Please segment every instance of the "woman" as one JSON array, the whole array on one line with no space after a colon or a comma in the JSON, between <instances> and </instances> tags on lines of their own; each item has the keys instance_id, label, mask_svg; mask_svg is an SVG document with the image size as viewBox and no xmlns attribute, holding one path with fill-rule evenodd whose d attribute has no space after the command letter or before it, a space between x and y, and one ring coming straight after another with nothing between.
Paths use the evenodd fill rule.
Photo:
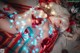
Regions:
<instances>
[{"instance_id":1,"label":"woman","mask_svg":"<svg viewBox=\"0 0 80 53\"><path fill-rule=\"evenodd\" d=\"M53 0L46 1L42 1L40 0L39 2L36 0L37 1L33 0L23 0L25 1L21 0L16 0L18 1L10 0L11 1L7 0L6 1L4 0L4 4L2 1L1 3L0 12L1 10L0 14L1 12L0 16L1 14L0 24L0 28L5 31L12 34L16 34L17 32L18 36L17 34L14 39L12 39L11 43L8 43L10 44L6 47L9 49L6 49L8 53L10 52L21 53L25 52L30 53L36 52L37 53L49 53L53 47L55 42L58 37L59 33L65 31L68 27L69 23L69 19L68 21L70 15L66 9L55 3L57 2ZM57 0L58 2L60 1L58 0ZM8 50L10 49L11 51ZM16 40L17 40L16 42L15 40ZM15 42L14 44L14 40ZM11 46L12 44L13 46ZM16 46L14 46L15 44ZM6 3L8 4L5 4Z\"/></svg>"}]
</instances>

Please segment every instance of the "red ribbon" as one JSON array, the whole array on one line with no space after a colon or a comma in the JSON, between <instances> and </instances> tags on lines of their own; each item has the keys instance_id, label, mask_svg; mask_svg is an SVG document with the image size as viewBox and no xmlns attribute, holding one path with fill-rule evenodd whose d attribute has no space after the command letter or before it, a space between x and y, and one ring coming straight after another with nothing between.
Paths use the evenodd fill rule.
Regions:
<instances>
[{"instance_id":1,"label":"red ribbon","mask_svg":"<svg viewBox=\"0 0 80 53\"><path fill-rule=\"evenodd\" d=\"M39 0L39 3L45 3L56 2L56 0Z\"/></svg>"},{"instance_id":2,"label":"red ribbon","mask_svg":"<svg viewBox=\"0 0 80 53\"><path fill-rule=\"evenodd\" d=\"M48 37L43 40L41 44L41 47L43 48L41 48L39 53L45 53L43 52L47 53L51 53L50 52L54 46L55 43L58 37L58 31L57 30L53 31L54 36L53 34L51 38Z\"/></svg>"}]
</instances>

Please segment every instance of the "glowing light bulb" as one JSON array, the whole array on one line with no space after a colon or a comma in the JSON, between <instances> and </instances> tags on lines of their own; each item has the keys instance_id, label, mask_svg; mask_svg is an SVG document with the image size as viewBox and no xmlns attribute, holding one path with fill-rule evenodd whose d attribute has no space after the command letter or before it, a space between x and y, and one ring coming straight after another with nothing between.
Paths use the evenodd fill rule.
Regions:
<instances>
[{"instance_id":1,"label":"glowing light bulb","mask_svg":"<svg viewBox=\"0 0 80 53\"><path fill-rule=\"evenodd\" d=\"M18 44L19 43L22 41L18 40Z\"/></svg>"},{"instance_id":2,"label":"glowing light bulb","mask_svg":"<svg viewBox=\"0 0 80 53\"><path fill-rule=\"evenodd\" d=\"M33 51L32 49L32 53L35 53L34 49Z\"/></svg>"},{"instance_id":3,"label":"glowing light bulb","mask_svg":"<svg viewBox=\"0 0 80 53\"><path fill-rule=\"evenodd\" d=\"M21 46L21 44L18 44L18 46Z\"/></svg>"},{"instance_id":4,"label":"glowing light bulb","mask_svg":"<svg viewBox=\"0 0 80 53\"><path fill-rule=\"evenodd\" d=\"M36 19L36 23L39 23L38 19L37 21Z\"/></svg>"},{"instance_id":5,"label":"glowing light bulb","mask_svg":"<svg viewBox=\"0 0 80 53\"><path fill-rule=\"evenodd\" d=\"M18 19L21 19L23 17L19 16L18 15Z\"/></svg>"},{"instance_id":6,"label":"glowing light bulb","mask_svg":"<svg viewBox=\"0 0 80 53\"><path fill-rule=\"evenodd\" d=\"M55 11L51 11L52 16L53 15L57 15Z\"/></svg>"},{"instance_id":7,"label":"glowing light bulb","mask_svg":"<svg viewBox=\"0 0 80 53\"><path fill-rule=\"evenodd\" d=\"M37 52L40 50L37 48L34 50Z\"/></svg>"},{"instance_id":8,"label":"glowing light bulb","mask_svg":"<svg viewBox=\"0 0 80 53\"><path fill-rule=\"evenodd\" d=\"M46 8L49 6L45 5L45 9Z\"/></svg>"},{"instance_id":9,"label":"glowing light bulb","mask_svg":"<svg viewBox=\"0 0 80 53\"><path fill-rule=\"evenodd\" d=\"M14 14L17 14L17 12L14 12Z\"/></svg>"},{"instance_id":10,"label":"glowing light bulb","mask_svg":"<svg viewBox=\"0 0 80 53\"><path fill-rule=\"evenodd\" d=\"M31 22L31 18L28 18L27 21L30 22Z\"/></svg>"},{"instance_id":11,"label":"glowing light bulb","mask_svg":"<svg viewBox=\"0 0 80 53\"><path fill-rule=\"evenodd\" d=\"M34 9L35 8L30 8L30 11L33 11Z\"/></svg>"},{"instance_id":12,"label":"glowing light bulb","mask_svg":"<svg viewBox=\"0 0 80 53\"><path fill-rule=\"evenodd\" d=\"M52 34L53 32L53 28L50 24L49 28L49 32L47 33Z\"/></svg>"},{"instance_id":13,"label":"glowing light bulb","mask_svg":"<svg viewBox=\"0 0 80 53\"><path fill-rule=\"evenodd\" d=\"M47 8L50 9L49 5Z\"/></svg>"},{"instance_id":14,"label":"glowing light bulb","mask_svg":"<svg viewBox=\"0 0 80 53\"><path fill-rule=\"evenodd\" d=\"M26 13L22 16L24 16L25 19L27 15Z\"/></svg>"},{"instance_id":15,"label":"glowing light bulb","mask_svg":"<svg viewBox=\"0 0 80 53\"><path fill-rule=\"evenodd\" d=\"M15 23L18 25L21 23L18 21Z\"/></svg>"},{"instance_id":16,"label":"glowing light bulb","mask_svg":"<svg viewBox=\"0 0 80 53\"><path fill-rule=\"evenodd\" d=\"M50 2L49 7L52 7L53 5L53 3L51 3Z\"/></svg>"},{"instance_id":17,"label":"glowing light bulb","mask_svg":"<svg viewBox=\"0 0 80 53\"><path fill-rule=\"evenodd\" d=\"M15 21L11 20L9 21L12 23Z\"/></svg>"},{"instance_id":18,"label":"glowing light bulb","mask_svg":"<svg viewBox=\"0 0 80 53\"><path fill-rule=\"evenodd\" d=\"M19 32L23 33L24 31L24 26L21 26L20 30L19 28Z\"/></svg>"},{"instance_id":19,"label":"glowing light bulb","mask_svg":"<svg viewBox=\"0 0 80 53\"><path fill-rule=\"evenodd\" d=\"M47 14L44 14L43 18L47 18Z\"/></svg>"},{"instance_id":20,"label":"glowing light bulb","mask_svg":"<svg viewBox=\"0 0 80 53\"><path fill-rule=\"evenodd\" d=\"M26 25L26 21L24 20L21 21L21 22L24 27Z\"/></svg>"},{"instance_id":21,"label":"glowing light bulb","mask_svg":"<svg viewBox=\"0 0 80 53\"><path fill-rule=\"evenodd\" d=\"M36 47L37 43L37 40L35 38L34 40L34 44Z\"/></svg>"},{"instance_id":22,"label":"glowing light bulb","mask_svg":"<svg viewBox=\"0 0 80 53\"><path fill-rule=\"evenodd\" d=\"M24 47L23 50L26 50L28 48Z\"/></svg>"},{"instance_id":23,"label":"glowing light bulb","mask_svg":"<svg viewBox=\"0 0 80 53\"><path fill-rule=\"evenodd\" d=\"M12 14L8 15L11 17L9 18L13 18L14 15Z\"/></svg>"}]
</instances>

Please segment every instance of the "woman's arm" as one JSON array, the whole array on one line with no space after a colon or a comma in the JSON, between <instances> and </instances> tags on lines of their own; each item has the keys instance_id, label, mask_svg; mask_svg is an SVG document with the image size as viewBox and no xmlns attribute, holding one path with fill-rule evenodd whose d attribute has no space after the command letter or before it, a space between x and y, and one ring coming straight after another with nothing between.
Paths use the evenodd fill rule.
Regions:
<instances>
[{"instance_id":1,"label":"woman's arm","mask_svg":"<svg viewBox=\"0 0 80 53\"><path fill-rule=\"evenodd\" d=\"M0 29L1 29L5 31L10 33L15 34L17 31L15 27L10 28L10 24L8 20L6 19L0 19Z\"/></svg>"}]
</instances>

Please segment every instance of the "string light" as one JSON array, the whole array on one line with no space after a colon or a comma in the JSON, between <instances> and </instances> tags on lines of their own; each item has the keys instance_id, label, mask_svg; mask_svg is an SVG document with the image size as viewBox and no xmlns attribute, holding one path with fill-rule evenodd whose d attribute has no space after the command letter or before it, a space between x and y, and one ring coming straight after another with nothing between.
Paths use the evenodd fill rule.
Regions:
<instances>
[{"instance_id":1,"label":"string light","mask_svg":"<svg viewBox=\"0 0 80 53\"><path fill-rule=\"evenodd\" d=\"M14 14L19 14L16 12L14 12Z\"/></svg>"},{"instance_id":2,"label":"string light","mask_svg":"<svg viewBox=\"0 0 80 53\"><path fill-rule=\"evenodd\" d=\"M52 11L51 12L52 15L57 15L55 11L54 10Z\"/></svg>"},{"instance_id":3,"label":"string light","mask_svg":"<svg viewBox=\"0 0 80 53\"><path fill-rule=\"evenodd\" d=\"M45 9L46 8L49 6L45 5Z\"/></svg>"},{"instance_id":4,"label":"string light","mask_svg":"<svg viewBox=\"0 0 80 53\"><path fill-rule=\"evenodd\" d=\"M24 47L23 50L26 51L27 47Z\"/></svg>"},{"instance_id":5,"label":"string light","mask_svg":"<svg viewBox=\"0 0 80 53\"><path fill-rule=\"evenodd\" d=\"M18 21L15 23L18 25L21 23Z\"/></svg>"},{"instance_id":6,"label":"string light","mask_svg":"<svg viewBox=\"0 0 80 53\"><path fill-rule=\"evenodd\" d=\"M12 18L13 18L14 15L13 14L9 14L9 17Z\"/></svg>"},{"instance_id":7,"label":"string light","mask_svg":"<svg viewBox=\"0 0 80 53\"><path fill-rule=\"evenodd\" d=\"M47 18L47 14L44 14L43 18Z\"/></svg>"},{"instance_id":8,"label":"string light","mask_svg":"<svg viewBox=\"0 0 80 53\"><path fill-rule=\"evenodd\" d=\"M27 21L30 22L32 21L31 18L27 18Z\"/></svg>"},{"instance_id":9,"label":"string light","mask_svg":"<svg viewBox=\"0 0 80 53\"><path fill-rule=\"evenodd\" d=\"M11 23L15 22L13 21L15 20L10 20Z\"/></svg>"},{"instance_id":10,"label":"string light","mask_svg":"<svg viewBox=\"0 0 80 53\"><path fill-rule=\"evenodd\" d=\"M30 40L31 39L32 41L31 42L32 45L37 46L38 43L38 40L37 39L40 39L43 38L43 36L45 36L45 35L43 35L44 34L44 29L47 29L48 27L46 27L46 25L44 26L44 29L42 28L44 23L46 22L49 21L47 20L48 14L46 14L43 10L35 10L35 8L30 8L29 11L26 12L26 13L24 13L24 15L23 15L24 17L18 15L18 19L16 21L13 20L10 20L11 23L15 22L16 23L16 25L19 25L21 27L19 28L19 32L22 33L22 37L24 38L25 41L29 39ZM36 27L39 30L39 36L37 36L36 39L35 36L36 34L34 33L34 28L32 28L32 26L28 26L28 24L32 24L32 21L37 22L35 23ZM49 25L49 31L48 31L48 34L50 34L51 35L53 33L53 26ZM52 6L54 5L51 3L49 5L44 5L45 8L47 8L47 9L51 9ZM41 23L42 25L40 25L40 27L38 27L38 25L37 25L39 22L40 19L38 20L38 18L42 18L43 20L42 20L42 23ZM55 12L55 10L53 10L50 12L51 15L57 15L57 13ZM35 50L32 50L32 53L35 53L39 51L39 49L37 48ZM24 47L23 50L25 50L28 53L30 51L27 49L27 47ZM13 14L9 14L9 16L10 18L13 18L14 16ZM34 14L35 17L34 20L32 19L31 15ZM24 33L27 27L27 30L30 32ZM14 12L14 14L17 14L17 12ZM54 20L52 19L53 17L51 17L52 21L51 22ZM19 44L21 41L18 41ZM10 26L11 29L12 25ZM46 10L46 9L45 9ZM30 17L29 16L30 16ZM35 21L34 20L35 20ZM35 38L35 39L34 39ZM33 40L32 40L33 39Z\"/></svg>"},{"instance_id":11,"label":"string light","mask_svg":"<svg viewBox=\"0 0 80 53\"><path fill-rule=\"evenodd\" d=\"M34 44L36 47L37 43L37 40L35 38L34 40Z\"/></svg>"},{"instance_id":12,"label":"string light","mask_svg":"<svg viewBox=\"0 0 80 53\"><path fill-rule=\"evenodd\" d=\"M21 19L23 17L19 16L18 15L18 19Z\"/></svg>"},{"instance_id":13,"label":"string light","mask_svg":"<svg viewBox=\"0 0 80 53\"><path fill-rule=\"evenodd\" d=\"M34 49L36 50L34 51L39 52L39 49L37 48Z\"/></svg>"},{"instance_id":14,"label":"string light","mask_svg":"<svg viewBox=\"0 0 80 53\"><path fill-rule=\"evenodd\" d=\"M53 32L53 28L50 24L49 28L49 32L47 32L51 35Z\"/></svg>"},{"instance_id":15,"label":"string light","mask_svg":"<svg viewBox=\"0 0 80 53\"><path fill-rule=\"evenodd\" d=\"M34 49L33 51L32 49L32 53L35 53Z\"/></svg>"},{"instance_id":16,"label":"string light","mask_svg":"<svg viewBox=\"0 0 80 53\"><path fill-rule=\"evenodd\" d=\"M43 38L43 33L44 33L42 28L39 28L40 32L40 37Z\"/></svg>"},{"instance_id":17,"label":"string light","mask_svg":"<svg viewBox=\"0 0 80 53\"><path fill-rule=\"evenodd\" d=\"M51 3L50 2L49 7L52 7L53 5L53 3Z\"/></svg>"},{"instance_id":18,"label":"string light","mask_svg":"<svg viewBox=\"0 0 80 53\"><path fill-rule=\"evenodd\" d=\"M21 22L24 27L26 25L26 21L24 20L21 21Z\"/></svg>"},{"instance_id":19,"label":"string light","mask_svg":"<svg viewBox=\"0 0 80 53\"><path fill-rule=\"evenodd\" d=\"M24 26L20 26L22 27L19 29L20 34L21 33L25 32L24 31Z\"/></svg>"}]
</instances>

